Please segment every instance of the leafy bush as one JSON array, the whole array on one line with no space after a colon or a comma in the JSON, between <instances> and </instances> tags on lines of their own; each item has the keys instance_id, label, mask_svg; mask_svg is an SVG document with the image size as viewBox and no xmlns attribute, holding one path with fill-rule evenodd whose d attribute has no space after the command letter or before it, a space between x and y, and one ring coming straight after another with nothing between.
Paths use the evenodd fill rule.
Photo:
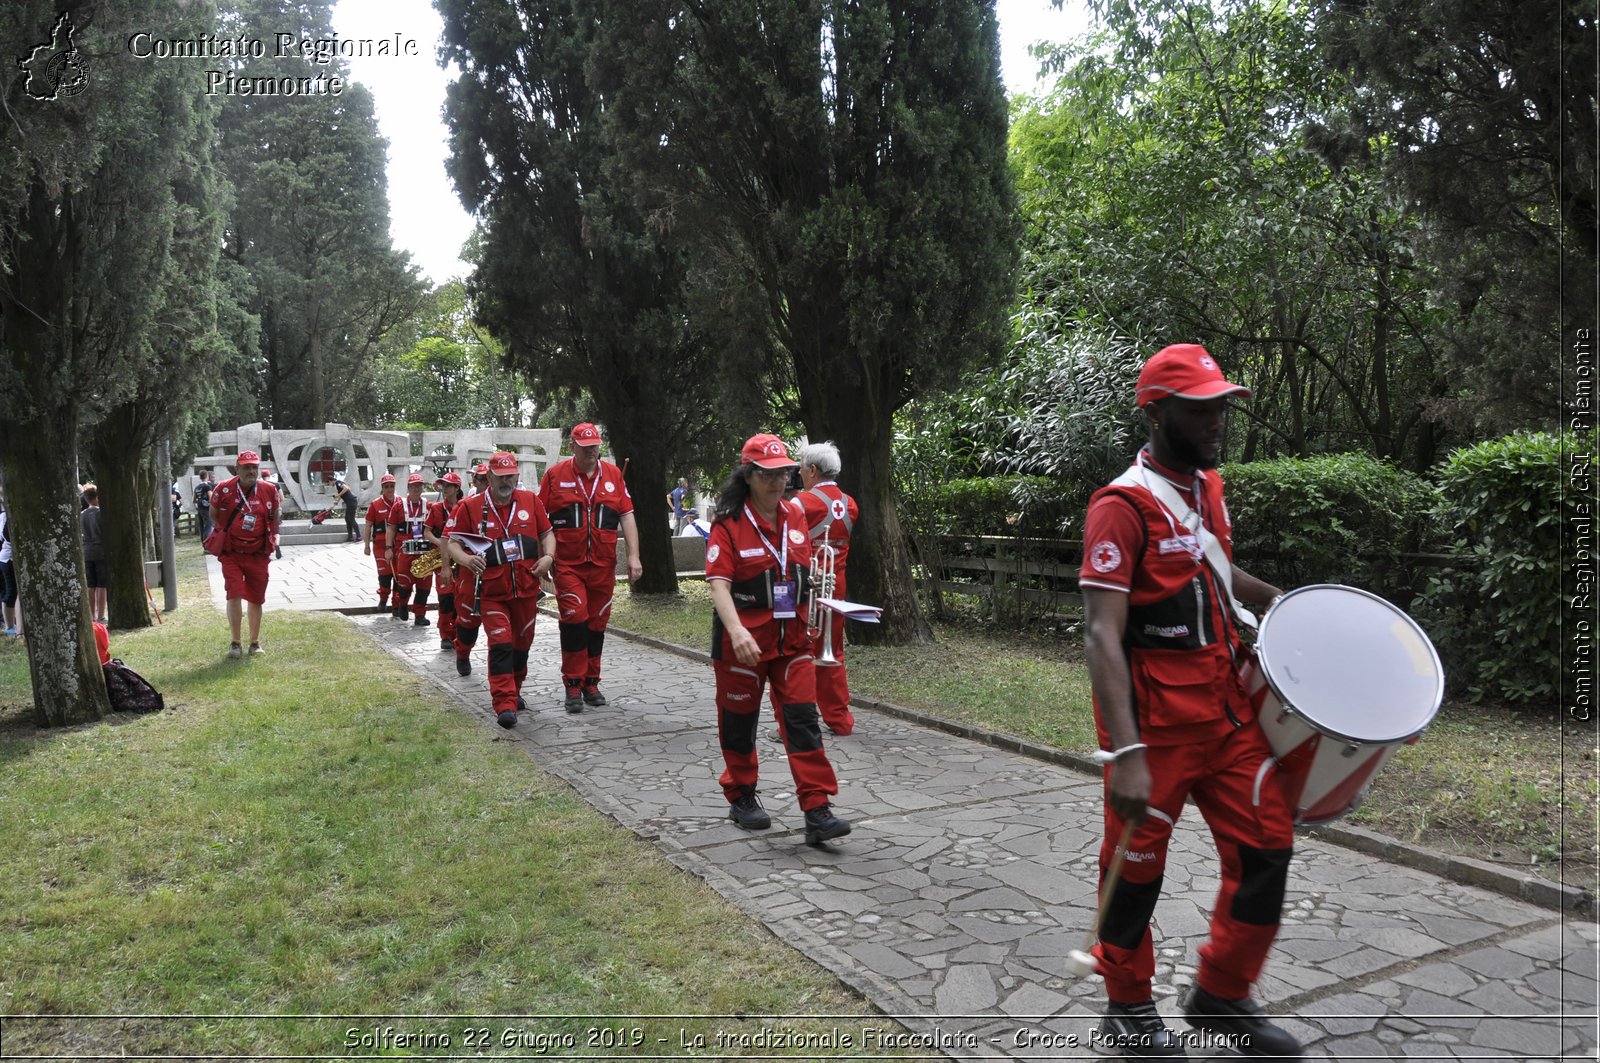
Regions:
<instances>
[{"instance_id":1,"label":"leafy bush","mask_svg":"<svg viewBox=\"0 0 1600 1063\"><path fill-rule=\"evenodd\" d=\"M958 479L932 486L928 500L938 515L936 526L939 534L1053 538L1058 535L1060 523L1066 516L1061 505L1062 493L1058 483L1046 477L1008 475Z\"/></svg>"},{"instance_id":2,"label":"leafy bush","mask_svg":"<svg viewBox=\"0 0 1600 1063\"><path fill-rule=\"evenodd\" d=\"M1418 606L1418 618L1439 648L1454 687L1474 698L1488 697L1513 703L1556 702L1556 681L1561 665L1559 630L1563 567L1561 560L1563 523L1576 517L1581 500L1563 491L1563 477L1576 449L1585 446L1592 455L1595 437L1570 441L1564 453L1562 440L1551 433L1519 433L1454 451L1438 468L1441 525L1453 536L1452 548L1469 561L1440 572L1429 584Z\"/></svg>"},{"instance_id":3,"label":"leafy bush","mask_svg":"<svg viewBox=\"0 0 1600 1063\"><path fill-rule=\"evenodd\" d=\"M1286 589L1317 583L1337 583L1364 588L1406 609L1424 580L1404 556L1432 546L1437 493L1427 482L1367 455L1350 453L1300 459L1288 458L1226 466L1222 471L1227 484L1227 500L1234 527L1234 555L1248 572Z\"/></svg>"}]
</instances>

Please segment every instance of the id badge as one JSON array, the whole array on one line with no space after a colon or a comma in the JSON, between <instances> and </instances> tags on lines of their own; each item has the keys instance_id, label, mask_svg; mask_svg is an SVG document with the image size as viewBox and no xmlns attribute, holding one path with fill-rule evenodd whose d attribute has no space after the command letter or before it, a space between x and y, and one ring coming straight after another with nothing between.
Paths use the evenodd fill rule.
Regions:
<instances>
[{"instance_id":1,"label":"id badge","mask_svg":"<svg viewBox=\"0 0 1600 1063\"><path fill-rule=\"evenodd\" d=\"M240 519L241 530L246 531L254 531L257 525L257 518L254 513L244 515Z\"/></svg>"},{"instance_id":2,"label":"id badge","mask_svg":"<svg viewBox=\"0 0 1600 1063\"><path fill-rule=\"evenodd\" d=\"M513 538L501 539L501 550L506 562L513 562L521 559L520 549L521 549L519 540Z\"/></svg>"},{"instance_id":3,"label":"id badge","mask_svg":"<svg viewBox=\"0 0 1600 1063\"><path fill-rule=\"evenodd\" d=\"M775 619L790 619L796 617L796 583L792 581L782 581L773 583L773 605L772 614Z\"/></svg>"},{"instance_id":4,"label":"id badge","mask_svg":"<svg viewBox=\"0 0 1600 1063\"><path fill-rule=\"evenodd\" d=\"M414 539L419 539L423 538L423 522L413 520L410 524L410 536Z\"/></svg>"}]
</instances>

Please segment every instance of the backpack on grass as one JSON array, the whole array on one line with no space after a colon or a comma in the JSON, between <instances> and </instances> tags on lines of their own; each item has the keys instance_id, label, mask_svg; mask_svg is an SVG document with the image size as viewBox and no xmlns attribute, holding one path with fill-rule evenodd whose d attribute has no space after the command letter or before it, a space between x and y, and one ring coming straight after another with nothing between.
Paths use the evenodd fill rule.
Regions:
<instances>
[{"instance_id":1,"label":"backpack on grass","mask_svg":"<svg viewBox=\"0 0 1600 1063\"><path fill-rule=\"evenodd\" d=\"M103 665L103 670L112 711L142 713L158 712L164 710L164 697L144 678L117 658Z\"/></svg>"}]
</instances>

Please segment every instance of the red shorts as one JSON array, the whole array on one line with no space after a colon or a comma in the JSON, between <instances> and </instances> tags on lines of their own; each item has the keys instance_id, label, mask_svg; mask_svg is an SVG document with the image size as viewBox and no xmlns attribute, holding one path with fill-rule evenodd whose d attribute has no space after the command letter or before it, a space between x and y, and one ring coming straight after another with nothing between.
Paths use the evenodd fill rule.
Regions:
<instances>
[{"instance_id":1,"label":"red shorts","mask_svg":"<svg viewBox=\"0 0 1600 1063\"><path fill-rule=\"evenodd\" d=\"M231 600L241 598L255 604L264 604L268 577L268 570L271 554L242 554L225 552L219 558L225 581L225 597Z\"/></svg>"}]
</instances>

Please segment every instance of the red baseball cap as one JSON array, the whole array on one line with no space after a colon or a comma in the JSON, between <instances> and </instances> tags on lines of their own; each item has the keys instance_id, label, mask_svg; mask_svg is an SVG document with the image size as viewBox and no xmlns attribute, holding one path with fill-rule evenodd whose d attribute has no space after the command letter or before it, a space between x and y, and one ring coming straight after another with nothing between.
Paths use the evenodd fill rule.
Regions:
<instances>
[{"instance_id":1,"label":"red baseball cap","mask_svg":"<svg viewBox=\"0 0 1600 1063\"><path fill-rule=\"evenodd\" d=\"M747 440L741 449L741 463L752 464L762 468L771 469L797 467L798 463L789 457L788 448L779 437L769 434L758 434Z\"/></svg>"},{"instance_id":2,"label":"red baseball cap","mask_svg":"<svg viewBox=\"0 0 1600 1063\"><path fill-rule=\"evenodd\" d=\"M452 471L445 474L435 481L437 484L441 483L450 484L458 487L462 487L462 480L460 476L457 472Z\"/></svg>"},{"instance_id":3,"label":"red baseball cap","mask_svg":"<svg viewBox=\"0 0 1600 1063\"><path fill-rule=\"evenodd\" d=\"M518 472L520 467L515 455L509 452L502 451L494 453L487 464L488 472L498 475Z\"/></svg>"},{"instance_id":4,"label":"red baseball cap","mask_svg":"<svg viewBox=\"0 0 1600 1063\"><path fill-rule=\"evenodd\" d=\"M255 465L259 466L261 460L259 454L252 450L246 450L239 454L237 460L237 465Z\"/></svg>"},{"instance_id":5,"label":"red baseball cap","mask_svg":"<svg viewBox=\"0 0 1600 1063\"><path fill-rule=\"evenodd\" d=\"M1226 380L1220 368L1204 347L1197 344L1178 344L1165 347L1147 361L1139 376L1136 388L1136 407L1171 397L1202 400L1236 394L1249 399L1251 393L1249 389Z\"/></svg>"},{"instance_id":6,"label":"red baseball cap","mask_svg":"<svg viewBox=\"0 0 1600 1063\"><path fill-rule=\"evenodd\" d=\"M489 472L488 464L485 462L479 462L473 469L473 476L487 476Z\"/></svg>"},{"instance_id":7,"label":"red baseball cap","mask_svg":"<svg viewBox=\"0 0 1600 1063\"><path fill-rule=\"evenodd\" d=\"M413 472L408 476L407 481L408 486L413 485L422 485L426 484L425 477L419 472Z\"/></svg>"},{"instance_id":8,"label":"red baseball cap","mask_svg":"<svg viewBox=\"0 0 1600 1063\"><path fill-rule=\"evenodd\" d=\"M396 479L394 475L386 473L381 476L379 481L381 485L393 484L396 483Z\"/></svg>"},{"instance_id":9,"label":"red baseball cap","mask_svg":"<svg viewBox=\"0 0 1600 1063\"><path fill-rule=\"evenodd\" d=\"M591 423L586 422L576 425L571 431L571 441L574 446L598 446L601 442L601 434L595 425Z\"/></svg>"}]
</instances>

